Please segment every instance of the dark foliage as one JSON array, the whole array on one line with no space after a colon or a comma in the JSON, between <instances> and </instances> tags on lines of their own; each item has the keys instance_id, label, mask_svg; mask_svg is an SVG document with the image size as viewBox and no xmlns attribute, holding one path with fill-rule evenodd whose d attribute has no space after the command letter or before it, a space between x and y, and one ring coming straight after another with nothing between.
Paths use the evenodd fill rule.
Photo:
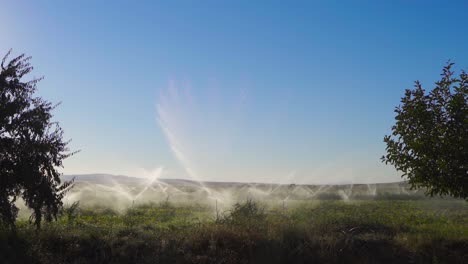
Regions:
<instances>
[{"instance_id":1,"label":"dark foliage","mask_svg":"<svg viewBox=\"0 0 468 264\"><path fill-rule=\"evenodd\" d=\"M387 145L387 154L382 157L382 161L394 165L397 170L403 172L403 177L407 177L412 188L425 188L428 195L448 195L458 198L468 199L468 74L464 71L456 78L452 69L454 63L449 63L444 67L441 80L436 83L436 87L428 93L423 89L421 83L416 81L414 90L407 89L404 96L401 100L401 105L396 108L396 123L392 128L392 134L384 137L384 141Z\"/></svg>"},{"instance_id":2,"label":"dark foliage","mask_svg":"<svg viewBox=\"0 0 468 264\"><path fill-rule=\"evenodd\" d=\"M14 227L18 209L15 204L18 198L22 198L27 206L32 209L31 218L39 229L42 220L50 221L56 217L62 204L62 199L66 190L71 186L72 182L61 182L57 168L62 166L62 160L74 153L68 152L67 143L62 138L62 130L57 123L51 121L52 116L51 112L56 106L47 101L33 95L36 90L36 85L41 79L33 79L29 81L22 81L23 77L32 71L33 67L29 63L30 58L21 55L7 62L9 52L1 62L0 83L0 218L2 223Z\"/></svg>"},{"instance_id":3,"label":"dark foliage","mask_svg":"<svg viewBox=\"0 0 468 264\"><path fill-rule=\"evenodd\" d=\"M221 221L227 223L245 225L249 227L255 226L256 227L261 227L262 224L266 217L265 208L263 208L251 199L247 199L244 203L234 203L232 210L230 210L228 215L226 215Z\"/></svg>"}]
</instances>

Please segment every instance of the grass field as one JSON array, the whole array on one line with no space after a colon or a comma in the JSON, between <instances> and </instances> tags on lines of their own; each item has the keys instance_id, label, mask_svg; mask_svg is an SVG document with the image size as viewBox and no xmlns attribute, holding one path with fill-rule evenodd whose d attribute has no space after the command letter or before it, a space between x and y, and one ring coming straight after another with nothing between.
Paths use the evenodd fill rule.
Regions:
<instances>
[{"instance_id":1,"label":"grass field","mask_svg":"<svg viewBox=\"0 0 468 264\"><path fill-rule=\"evenodd\" d=\"M430 199L415 195L392 195L383 193L371 199L357 196L353 199L345 200L335 199L334 192L328 192L316 199L289 200L285 202L257 201L248 198L221 209L203 202L181 203L164 200L154 203L137 204L120 211L97 204L67 205L57 221L45 225L38 231L24 219L18 220L16 233L3 229L0 236L0 263L468 263L468 203L460 200L434 198Z\"/></svg>"}]
</instances>

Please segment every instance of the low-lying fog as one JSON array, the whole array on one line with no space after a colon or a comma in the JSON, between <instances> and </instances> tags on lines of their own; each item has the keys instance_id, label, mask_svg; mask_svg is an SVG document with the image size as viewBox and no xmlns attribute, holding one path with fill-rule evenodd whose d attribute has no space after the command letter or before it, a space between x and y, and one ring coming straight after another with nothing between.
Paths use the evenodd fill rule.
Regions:
<instances>
[{"instance_id":1,"label":"low-lying fog","mask_svg":"<svg viewBox=\"0 0 468 264\"><path fill-rule=\"evenodd\" d=\"M299 201L316 200L334 200L375 199L401 196L407 199L418 199L423 197L423 193L410 190L408 185L404 182L394 183L372 184L316 185L249 183L223 182L198 182L187 180L161 179L148 179L100 174L89 175L65 176L64 180L75 179L75 186L69 191L64 200L64 204L70 204L78 200L82 206L103 206L118 210L123 210L131 206L152 203L159 203L167 201L174 203L185 203L224 207L230 207L233 203L250 199L267 204L283 205L287 203L294 203Z\"/></svg>"}]
</instances>

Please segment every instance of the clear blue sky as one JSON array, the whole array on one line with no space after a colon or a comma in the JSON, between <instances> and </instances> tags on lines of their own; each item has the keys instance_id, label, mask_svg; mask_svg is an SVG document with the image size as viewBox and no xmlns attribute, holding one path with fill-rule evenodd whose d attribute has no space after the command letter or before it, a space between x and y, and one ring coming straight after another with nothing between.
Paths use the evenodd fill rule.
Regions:
<instances>
[{"instance_id":1,"label":"clear blue sky","mask_svg":"<svg viewBox=\"0 0 468 264\"><path fill-rule=\"evenodd\" d=\"M388 133L393 121L393 111L405 89L411 87L414 80L421 80L427 88L431 88L445 62L450 59L457 63L457 68L468 68L467 1L165 1L61 1L2 1L0 5L0 52L5 53L12 47L15 55L25 53L33 57L34 76L46 76L38 87L40 96L62 104L55 112L55 118L64 128L66 138L72 138L71 149L81 149L80 153L66 161L63 172L67 174L94 173L108 173L140 176L162 166L166 177L186 178L195 177L208 180L233 181L312 182L377 182L400 180L399 176L391 167L380 164L379 158L384 152L383 136Z\"/></svg>"}]
</instances>

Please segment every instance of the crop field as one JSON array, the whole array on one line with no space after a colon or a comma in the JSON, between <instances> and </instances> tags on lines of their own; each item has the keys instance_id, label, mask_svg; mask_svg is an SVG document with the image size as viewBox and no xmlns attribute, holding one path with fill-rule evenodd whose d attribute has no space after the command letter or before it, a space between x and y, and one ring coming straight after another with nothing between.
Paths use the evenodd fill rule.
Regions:
<instances>
[{"instance_id":1,"label":"crop field","mask_svg":"<svg viewBox=\"0 0 468 264\"><path fill-rule=\"evenodd\" d=\"M185 190L183 194L163 195L162 191L155 187L134 199L141 192L127 184L125 188L112 185L79 182L71 193L57 221L45 224L38 231L28 221L26 212L17 222L16 232L2 229L0 237L0 263L7 263L468 263L468 205L466 201L446 198L426 198L419 192L412 192L402 183L371 186L364 185L319 187L315 186L295 186L287 185L274 187L265 185L206 185L212 197L193 187L177 186L178 190ZM117 200L109 189L110 185L119 192L130 189L127 201ZM171 187L166 183L165 190L169 191Z\"/></svg>"}]
</instances>

